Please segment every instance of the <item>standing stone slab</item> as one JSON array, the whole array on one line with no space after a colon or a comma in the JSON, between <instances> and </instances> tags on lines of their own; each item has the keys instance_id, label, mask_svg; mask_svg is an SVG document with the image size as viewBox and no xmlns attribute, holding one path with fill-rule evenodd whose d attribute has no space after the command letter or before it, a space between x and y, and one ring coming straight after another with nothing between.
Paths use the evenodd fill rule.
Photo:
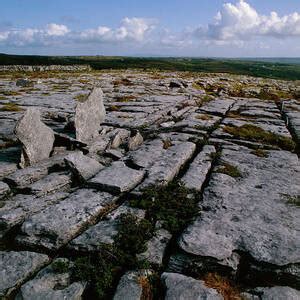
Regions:
<instances>
[{"instance_id":1,"label":"standing stone slab","mask_svg":"<svg viewBox=\"0 0 300 300\"><path fill-rule=\"evenodd\" d=\"M284 151L269 151L268 157L262 158L252 154L250 149L242 147L227 147L222 151L221 162L237 167L242 177L234 178L226 174L213 173L211 180L203 195L202 213L183 233L179 240L179 246L187 254L201 258L208 257L214 258L220 264L236 269L239 261L236 257L236 252L244 252L251 256L258 265L265 265L261 268L266 270L268 263L270 269L283 269L300 282L299 270L300 254L297 250L300 242L299 228L300 227L298 206L293 206L291 199L300 195L300 165L297 155Z\"/></svg>"},{"instance_id":2,"label":"standing stone slab","mask_svg":"<svg viewBox=\"0 0 300 300\"><path fill-rule=\"evenodd\" d=\"M69 197L53 206L47 208L39 213L32 216L24 222L21 228L21 234L17 236L17 240L19 243L31 246L41 246L51 250L57 249L67 243L82 231L85 226L93 224L106 206L113 204L116 199L116 197L104 192L98 192L88 189L82 189L73 193Z\"/></svg>"},{"instance_id":3,"label":"standing stone slab","mask_svg":"<svg viewBox=\"0 0 300 300\"><path fill-rule=\"evenodd\" d=\"M217 152L214 146L207 145L202 148L204 149L197 155L197 156L194 160L189 167L189 168L185 175L183 176L182 181L185 185L187 188L192 189L199 191L201 191L203 185L207 177L207 175L211 167L212 161L212 155Z\"/></svg>"},{"instance_id":4,"label":"standing stone slab","mask_svg":"<svg viewBox=\"0 0 300 300\"><path fill-rule=\"evenodd\" d=\"M100 87L96 87L89 95L86 101L78 103L76 107L75 114L76 139L80 141L88 144L96 138L99 134L100 128L100 124L104 121L106 113L105 108L103 102L103 93Z\"/></svg>"},{"instance_id":5,"label":"standing stone slab","mask_svg":"<svg viewBox=\"0 0 300 300\"><path fill-rule=\"evenodd\" d=\"M65 159L66 164L67 164L73 173L75 177L76 177L81 181L85 181L91 178L100 171L103 167L100 163L93 159L82 154L82 152L74 152L76 153L69 154Z\"/></svg>"},{"instance_id":6,"label":"standing stone slab","mask_svg":"<svg viewBox=\"0 0 300 300\"><path fill-rule=\"evenodd\" d=\"M32 165L37 163L45 159L49 158L51 152L53 147L54 141L54 134L53 130L40 121L40 111L36 108L28 108L24 115L16 124L15 133L17 137L23 145L20 166L24 168L24 167Z\"/></svg>"},{"instance_id":7,"label":"standing stone slab","mask_svg":"<svg viewBox=\"0 0 300 300\"><path fill-rule=\"evenodd\" d=\"M206 287L204 282L199 280L195 280L194 278L175 273L162 273L161 279L166 288L166 293L165 300L197 299L202 300L221 300L224 298L214 289Z\"/></svg>"},{"instance_id":8,"label":"standing stone slab","mask_svg":"<svg viewBox=\"0 0 300 300\"><path fill-rule=\"evenodd\" d=\"M106 168L88 182L88 185L95 188L105 191L111 192L120 193L128 191L132 189L141 182L144 177L144 171L135 170L128 167L122 162L114 162L111 167Z\"/></svg>"},{"instance_id":9,"label":"standing stone slab","mask_svg":"<svg viewBox=\"0 0 300 300\"><path fill-rule=\"evenodd\" d=\"M58 300L62 299L67 300L77 300L82 299L82 295L85 289L85 283L79 282L75 282L71 283L71 277L70 273L68 269L62 272L57 272L55 268L56 264L60 263L70 267L72 266L71 262L64 258L58 258L53 261L51 265L41 270L33 279L26 283L21 287L19 292L15 299L18 300Z\"/></svg>"},{"instance_id":10,"label":"standing stone slab","mask_svg":"<svg viewBox=\"0 0 300 300\"><path fill-rule=\"evenodd\" d=\"M48 263L49 259L47 255L40 254L32 252L23 251L17 252L6 252L0 251L0 297L8 296L26 280L36 272L43 266Z\"/></svg>"}]
</instances>

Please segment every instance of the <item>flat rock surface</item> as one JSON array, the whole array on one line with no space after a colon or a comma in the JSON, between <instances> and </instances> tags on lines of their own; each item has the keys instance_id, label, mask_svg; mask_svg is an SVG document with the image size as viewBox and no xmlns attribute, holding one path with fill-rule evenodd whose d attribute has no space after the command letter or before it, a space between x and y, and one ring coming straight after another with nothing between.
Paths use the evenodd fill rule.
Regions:
<instances>
[{"instance_id":1,"label":"flat rock surface","mask_svg":"<svg viewBox=\"0 0 300 300\"><path fill-rule=\"evenodd\" d=\"M299 253L295 250L300 239L298 228L299 228L299 210L288 201L300 193L300 186L296 183L300 181L300 168L299 161L296 155L283 151L269 151L267 158L261 158L251 153L249 149L241 147L235 147L232 151L231 147L223 149L221 157L221 164L227 163L236 167L242 175L238 178L234 178L226 174L218 173L213 173L211 180L204 193L201 205L205 209L197 220L186 229L179 240L179 245L185 252L199 256L215 258L225 264L236 251L241 251L249 254L257 261L281 266L299 263L300 259Z\"/></svg>"},{"instance_id":2,"label":"flat rock surface","mask_svg":"<svg viewBox=\"0 0 300 300\"><path fill-rule=\"evenodd\" d=\"M141 182L144 176L144 171L135 170L126 166L123 162L116 162L96 175L95 177L88 182L88 185L97 189L110 192L120 193L128 191L132 189Z\"/></svg>"},{"instance_id":3,"label":"flat rock surface","mask_svg":"<svg viewBox=\"0 0 300 300\"><path fill-rule=\"evenodd\" d=\"M56 300L63 299L74 300L81 299L85 288L86 284L81 282L75 282L71 283L71 278L70 272L66 271L62 272L58 272L54 269L56 264L61 263L71 266L71 262L66 259L59 258L55 259L51 265L41 270L33 279L29 281L20 288L20 292L16 295L16 300L29 300L33 299L38 300Z\"/></svg>"},{"instance_id":4,"label":"flat rock surface","mask_svg":"<svg viewBox=\"0 0 300 300\"><path fill-rule=\"evenodd\" d=\"M81 189L59 203L48 208L39 213L32 216L25 221L22 226L21 234L18 238L18 240L21 244L34 245L36 246L40 245L46 248L53 249L57 249L65 244L77 235L84 226L92 223L106 206L112 203L116 199L111 195L104 192L102 193L91 190Z\"/></svg>"},{"instance_id":5,"label":"flat rock surface","mask_svg":"<svg viewBox=\"0 0 300 300\"><path fill-rule=\"evenodd\" d=\"M163 273L161 277L162 281L166 288L166 294L165 299L168 300L191 299L195 299L220 300L224 298L214 289L206 287L203 281L197 280L193 278L185 276L180 274L172 273Z\"/></svg>"},{"instance_id":6,"label":"flat rock surface","mask_svg":"<svg viewBox=\"0 0 300 300\"><path fill-rule=\"evenodd\" d=\"M8 296L10 293L23 283L23 282L40 269L50 260L47 255L31 252L26 251L14 252L6 252L0 251L0 271L1 275L0 288L0 297Z\"/></svg>"},{"instance_id":7,"label":"flat rock surface","mask_svg":"<svg viewBox=\"0 0 300 300\"><path fill-rule=\"evenodd\" d=\"M5 282L2 293L11 293L17 299L80 299L93 298L90 293L96 283L108 283L112 274L114 283L109 288L110 296L115 295L115 299L142 299L159 294L169 299L221 299L220 286L233 290L242 297L253 300L298 298L300 280L299 233L299 216L300 178L299 172L300 126L299 82L257 78L242 75L142 70L91 70L83 66L16 66L0 73L0 250L7 256L0 267L1 277L0 284ZM92 261L99 255L112 255L113 271L89 282L79 282L72 272L78 258L89 257ZM169 183L176 189L177 182L185 198L200 203L178 202L175 192L174 201L162 202L169 192ZM53 268L57 259L64 261L68 259L68 268L57 274ZM129 213L132 218L126 228L120 227L120 215ZM132 261L136 258L139 268L153 266L155 272L133 270ZM16 77L24 78L24 71L31 86L16 86ZM20 159L24 145L22 168L28 151L35 156L21 170ZM114 239L122 234L122 242L131 241L120 250ZM216 281L211 286L217 286L219 292L206 286L208 275ZM132 247L136 249L128 257L126 252L119 263L117 256ZM26 251L48 259L36 262ZM184 224L178 231L174 229L182 219ZM153 197L153 204L147 196L163 193ZM20 132L16 135L13 129L17 126ZM146 187L150 195L142 195ZM162 287L158 282L162 274ZM4 274L2 269L10 271Z\"/></svg>"}]
</instances>

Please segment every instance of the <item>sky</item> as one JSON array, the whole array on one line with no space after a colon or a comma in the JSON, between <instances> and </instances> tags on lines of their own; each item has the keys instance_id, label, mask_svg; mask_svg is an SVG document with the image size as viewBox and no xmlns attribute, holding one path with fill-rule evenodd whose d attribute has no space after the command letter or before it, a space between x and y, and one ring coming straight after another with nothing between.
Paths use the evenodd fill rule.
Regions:
<instances>
[{"instance_id":1,"label":"sky","mask_svg":"<svg viewBox=\"0 0 300 300\"><path fill-rule=\"evenodd\" d=\"M117 55L140 56L184 56L207 57L300 57L300 0L180 0L68 0L0 0L0 52L12 54L67 55Z\"/></svg>"}]
</instances>

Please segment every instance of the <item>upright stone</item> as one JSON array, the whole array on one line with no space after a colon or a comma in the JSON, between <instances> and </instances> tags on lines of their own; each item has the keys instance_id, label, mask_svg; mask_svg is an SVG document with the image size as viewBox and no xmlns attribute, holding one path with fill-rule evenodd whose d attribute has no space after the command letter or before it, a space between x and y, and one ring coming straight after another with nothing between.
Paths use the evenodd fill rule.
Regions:
<instances>
[{"instance_id":1,"label":"upright stone","mask_svg":"<svg viewBox=\"0 0 300 300\"><path fill-rule=\"evenodd\" d=\"M76 139L84 143L88 143L95 139L99 135L100 125L104 120L106 113L105 108L103 102L103 93L101 87L95 87L88 97L86 101L78 103L76 107L75 116Z\"/></svg>"},{"instance_id":2,"label":"upright stone","mask_svg":"<svg viewBox=\"0 0 300 300\"><path fill-rule=\"evenodd\" d=\"M40 111L36 108L28 108L23 116L17 123L15 129L15 133L17 137L23 146L22 150L20 166L23 168L34 164L45 159L49 158L51 152L53 147L54 141L54 134L53 130L40 121Z\"/></svg>"}]
</instances>

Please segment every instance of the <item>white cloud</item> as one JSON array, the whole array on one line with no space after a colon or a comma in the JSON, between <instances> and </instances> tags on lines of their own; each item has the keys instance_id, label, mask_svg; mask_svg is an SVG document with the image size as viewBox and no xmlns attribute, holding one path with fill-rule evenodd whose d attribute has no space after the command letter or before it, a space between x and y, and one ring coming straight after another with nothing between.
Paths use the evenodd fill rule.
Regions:
<instances>
[{"instance_id":1,"label":"white cloud","mask_svg":"<svg viewBox=\"0 0 300 300\"><path fill-rule=\"evenodd\" d=\"M200 38L224 41L229 40L245 40L259 36L269 36L279 38L296 37L300 37L300 14L296 12L291 14L280 17L277 12L271 12L270 15L261 15L256 10L243 0L240 0L236 5L229 3L224 4L222 9L218 13L215 18L215 22L205 27L201 26L195 30L195 35Z\"/></svg>"},{"instance_id":2,"label":"white cloud","mask_svg":"<svg viewBox=\"0 0 300 300\"><path fill-rule=\"evenodd\" d=\"M129 41L142 42L144 39L146 34L151 31L154 27L155 21L151 19L137 18L129 18L125 17L121 22L120 27L114 29L102 26L95 29L90 29L82 31L79 35L79 39L82 39L83 41L98 42L120 42Z\"/></svg>"},{"instance_id":3,"label":"white cloud","mask_svg":"<svg viewBox=\"0 0 300 300\"><path fill-rule=\"evenodd\" d=\"M67 26L63 25L55 24L56 23L52 23L47 25L47 29L46 31L47 35L52 36L63 36L70 32L70 31Z\"/></svg>"},{"instance_id":4,"label":"white cloud","mask_svg":"<svg viewBox=\"0 0 300 300\"><path fill-rule=\"evenodd\" d=\"M293 44L292 49L286 49L288 53L295 53L299 47L300 37L300 13L296 12L285 15L280 15L276 11L265 15L260 13L244 0L238 0L233 3L225 3L210 24L202 25L195 28L179 28L176 32L157 26L157 20L138 17L131 18L127 17L121 20L119 25L115 27L108 27L103 24L97 27L78 31L71 30L64 24L51 23L42 28L13 29L12 26L0 26L0 45L2 49L21 48L20 53L24 49L41 49L46 52L49 46L55 46L53 51L58 48L63 49L73 49L84 52L103 53L110 54L115 53L122 54L123 48L131 54L141 54L140 49L146 54L151 53L167 54L172 53L187 55L192 53L197 55L208 48L207 55L216 55L211 50L220 49L220 55L229 55L233 55L234 50L241 49L240 53L253 53L270 49L269 53L274 50L274 44L276 49L285 49L285 44ZM284 45L280 44L282 40Z\"/></svg>"}]
</instances>

